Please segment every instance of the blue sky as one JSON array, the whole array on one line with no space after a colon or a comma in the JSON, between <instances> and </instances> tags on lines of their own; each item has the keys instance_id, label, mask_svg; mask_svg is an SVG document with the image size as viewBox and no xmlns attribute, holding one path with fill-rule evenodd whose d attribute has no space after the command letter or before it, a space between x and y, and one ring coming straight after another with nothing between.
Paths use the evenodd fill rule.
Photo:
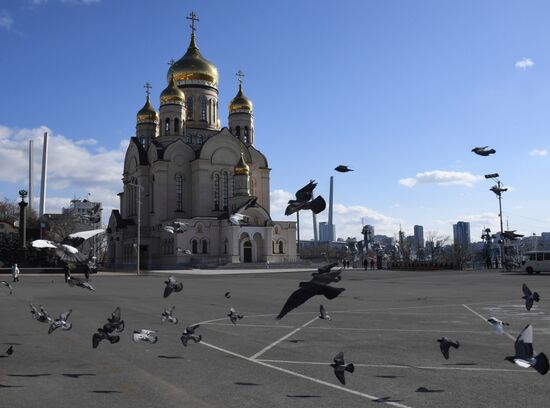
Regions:
<instances>
[{"instance_id":1,"label":"blue sky","mask_svg":"<svg viewBox=\"0 0 550 408\"><path fill-rule=\"evenodd\" d=\"M275 215L279 218L282 204L289 194L312 178L319 180L318 193L328 197L328 178L334 174L338 236L359 236L362 216L380 232L391 234L401 224L409 234L416 223L445 234L452 234L452 221L471 220L473 238L484 225L496 228L498 204L482 174L498 172L509 189L503 201L504 215L509 217L510 227L526 234L550 231L549 195L545 178L550 170L550 69L550 24L550 4L546 1L395 1L257 1L5 0L0 3L0 171L0 195L13 198L26 183L25 142L49 128L56 146L49 182L50 211L74 195L82 197L89 191L108 208L116 205L116 194L119 190L124 142L134 133L135 115L144 103L144 82L151 81L154 105L166 83L167 61L184 55L190 32L185 16L193 9L198 15L198 44L204 56L217 65L220 73L220 117L227 117L227 105L236 92L235 71L245 71L245 91L255 104L256 144L269 158ZM491 145L498 153L485 159L469 152L475 145ZM337 164L348 164L357 171L338 175L332 170Z\"/></svg>"}]
</instances>

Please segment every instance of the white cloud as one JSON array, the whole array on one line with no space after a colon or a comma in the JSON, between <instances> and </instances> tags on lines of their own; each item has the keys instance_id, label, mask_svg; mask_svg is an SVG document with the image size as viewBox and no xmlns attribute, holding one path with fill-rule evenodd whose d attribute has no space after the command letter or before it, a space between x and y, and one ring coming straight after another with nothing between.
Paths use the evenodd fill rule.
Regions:
<instances>
[{"instance_id":1,"label":"white cloud","mask_svg":"<svg viewBox=\"0 0 550 408\"><path fill-rule=\"evenodd\" d=\"M8 14L5 12L1 12L0 15L0 29L11 30L13 26L14 21L12 17Z\"/></svg>"},{"instance_id":2,"label":"white cloud","mask_svg":"<svg viewBox=\"0 0 550 408\"><path fill-rule=\"evenodd\" d=\"M529 58L525 58L525 57L515 63L515 67L521 69L526 70L524 69L530 68L534 66L534 62Z\"/></svg>"},{"instance_id":3,"label":"white cloud","mask_svg":"<svg viewBox=\"0 0 550 408\"><path fill-rule=\"evenodd\" d=\"M76 145L81 146L89 145L90 146L95 145L98 143L96 139L90 138L89 139L85 139L77 140L75 143Z\"/></svg>"},{"instance_id":4,"label":"white cloud","mask_svg":"<svg viewBox=\"0 0 550 408\"><path fill-rule=\"evenodd\" d=\"M335 204L333 212L334 220L336 227L336 236L341 238L354 237L361 239L362 222L375 226L375 234L383 234L391 236L399 229L400 220L390 217L364 206L348 206L341 204ZM278 188L270 193L271 205L271 215L274 221L296 221L296 215L285 216L284 213L288 200L293 198L293 194ZM311 211L305 211L300 213L300 239L308 240L313 238L313 220ZM327 209L317 216L317 223L323 221L327 221L328 215L328 206Z\"/></svg>"},{"instance_id":5,"label":"white cloud","mask_svg":"<svg viewBox=\"0 0 550 408\"><path fill-rule=\"evenodd\" d=\"M483 179L483 176L475 175L469 172L461 172L449 171L435 170L419 173L414 177L405 178L398 181L399 184L408 187L412 187L419 183L443 185L462 185L470 187L474 185L477 182Z\"/></svg>"},{"instance_id":6,"label":"white cloud","mask_svg":"<svg viewBox=\"0 0 550 408\"><path fill-rule=\"evenodd\" d=\"M530 157L531 156L546 156L548 152L547 149L534 149L529 152Z\"/></svg>"},{"instance_id":7,"label":"white cloud","mask_svg":"<svg viewBox=\"0 0 550 408\"><path fill-rule=\"evenodd\" d=\"M91 151L85 147L93 144L90 139L74 141L60 134L56 134L44 126L32 129L12 129L0 125L0 161L3 171L0 172L0 187L13 188L16 192L20 186L28 184L28 149L29 139L34 141L35 196L38 197L40 184L43 135L45 131L50 135L48 139L47 197L46 208L48 212L59 212L62 206L68 206L70 199L65 197L75 194L82 199L88 192L92 193L91 200L103 202L104 218L108 216L111 208L117 208L119 200L117 194L123 189L121 181L125 151L128 141L121 142L117 148L111 150Z\"/></svg>"}]
</instances>

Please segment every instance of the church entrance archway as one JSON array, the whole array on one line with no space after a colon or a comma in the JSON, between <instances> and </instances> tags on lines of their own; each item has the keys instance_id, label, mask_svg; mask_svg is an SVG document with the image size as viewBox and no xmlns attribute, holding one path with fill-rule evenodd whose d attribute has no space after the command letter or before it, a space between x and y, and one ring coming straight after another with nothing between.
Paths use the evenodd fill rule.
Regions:
<instances>
[{"instance_id":1,"label":"church entrance archway","mask_svg":"<svg viewBox=\"0 0 550 408\"><path fill-rule=\"evenodd\" d=\"M252 261L252 244L250 241L246 241L243 245L243 262L246 263L251 263Z\"/></svg>"}]
</instances>

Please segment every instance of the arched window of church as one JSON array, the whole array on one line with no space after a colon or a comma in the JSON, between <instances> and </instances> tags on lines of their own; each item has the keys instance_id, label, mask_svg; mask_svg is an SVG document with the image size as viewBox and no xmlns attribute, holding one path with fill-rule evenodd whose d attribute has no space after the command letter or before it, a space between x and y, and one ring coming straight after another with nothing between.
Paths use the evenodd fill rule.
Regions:
<instances>
[{"instance_id":1,"label":"arched window of church","mask_svg":"<svg viewBox=\"0 0 550 408\"><path fill-rule=\"evenodd\" d=\"M202 242L202 252L203 254L207 254L208 252L208 244L206 239L203 239Z\"/></svg>"},{"instance_id":2,"label":"arched window of church","mask_svg":"<svg viewBox=\"0 0 550 408\"><path fill-rule=\"evenodd\" d=\"M235 131L235 135L236 137L240 137L240 126L236 126Z\"/></svg>"},{"instance_id":3,"label":"arched window of church","mask_svg":"<svg viewBox=\"0 0 550 408\"><path fill-rule=\"evenodd\" d=\"M196 141L197 144L202 144L204 139L203 140L203 135L201 134L197 136Z\"/></svg>"},{"instance_id":4,"label":"arched window of church","mask_svg":"<svg viewBox=\"0 0 550 408\"><path fill-rule=\"evenodd\" d=\"M183 176L179 174L177 174L175 179L176 183L176 211L180 212L183 211Z\"/></svg>"},{"instance_id":5,"label":"arched window of church","mask_svg":"<svg viewBox=\"0 0 550 408\"><path fill-rule=\"evenodd\" d=\"M167 118L165 120L165 135L168 135L170 132L170 120L171 119Z\"/></svg>"},{"instance_id":6,"label":"arched window of church","mask_svg":"<svg viewBox=\"0 0 550 408\"><path fill-rule=\"evenodd\" d=\"M198 242L195 238L192 242L192 252L193 254L197 254L198 252Z\"/></svg>"},{"instance_id":7,"label":"arched window of church","mask_svg":"<svg viewBox=\"0 0 550 408\"><path fill-rule=\"evenodd\" d=\"M253 197L255 194L255 180L252 178L250 178L250 193Z\"/></svg>"},{"instance_id":8,"label":"arched window of church","mask_svg":"<svg viewBox=\"0 0 550 408\"><path fill-rule=\"evenodd\" d=\"M277 253L275 251L275 241L272 241L272 252L273 254Z\"/></svg>"},{"instance_id":9,"label":"arched window of church","mask_svg":"<svg viewBox=\"0 0 550 408\"><path fill-rule=\"evenodd\" d=\"M180 123L178 118L174 118L174 133L178 133L180 129Z\"/></svg>"},{"instance_id":10,"label":"arched window of church","mask_svg":"<svg viewBox=\"0 0 550 408\"><path fill-rule=\"evenodd\" d=\"M223 209L224 211L228 210L228 187L229 179L228 174L229 173L225 172L223 173L222 188Z\"/></svg>"},{"instance_id":11,"label":"arched window of church","mask_svg":"<svg viewBox=\"0 0 550 408\"><path fill-rule=\"evenodd\" d=\"M154 197L155 192L154 189L154 176L152 176L151 181L150 195L151 197L151 213L154 213L155 202Z\"/></svg>"},{"instance_id":12,"label":"arched window of church","mask_svg":"<svg viewBox=\"0 0 550 408\"><path fill-rule=\"evenodd\" d=\"M187 107L186 105L187 111L187 120L193 120L193 100L192 96L189 96L187 99Z\"/></svg>"},{"instance_id":13,"label":"arched window of church","mask_svg":"<svg viewBox=\"0 0 550 408\"><path fill-rule=\"evenodd\" d=\"M210 108L210 122L212 125L215 121L214 116L214 99L211 98L209 102Z\"/></svg>"},{"instance_id":14,"label":"arched window of church","mask_svg":"<svg viewBox=\"0 0 550 408\"><path fill-rule=\"evenodd\" d=\"M192 136L191 134L187 134L186 138L186 142L191 144L192 142Z\"/></svg>"},{"instance_id":15,"label":"arched window of church","mask_svg":"<svg viewBox=\"0 0 550 408\"><path fill-rule=\"evenodd\" d=\"M249 128L245 126L244 128L243 141L245 143L250 143L249 138Z\"/></svg>"},{"instance_id":16,"label":"arched window of church","mask_svg":"<svg viewBox=\"0 0 550 408\"><path fill-rule=\"evenodd\" d=\"M283 254L284 252L283 241L279 241L278 244L279 254Z\"/></svg>"},{"instance_id":17,"label":"arched window of church","mask_svg":"<svg viewBox=\"0 0 550 408\"><path fill-rule=\"evenodd\" d=\"M200 99L200 120L202 121L206 121L207 116L206 107L206 98L203 96L201 96Z\"/></svg>"},{"instance_id":18,"label":"arched window of church","mask_svg":"<svg viewBox=\"0 0 550 408\"><path fill-rule=\"evenodd\" d=\"M219 174L215 174L214 177L213 189L214 205L214 210L219 212L220 208L220 178Z\"/></svg>"}]
</instances>

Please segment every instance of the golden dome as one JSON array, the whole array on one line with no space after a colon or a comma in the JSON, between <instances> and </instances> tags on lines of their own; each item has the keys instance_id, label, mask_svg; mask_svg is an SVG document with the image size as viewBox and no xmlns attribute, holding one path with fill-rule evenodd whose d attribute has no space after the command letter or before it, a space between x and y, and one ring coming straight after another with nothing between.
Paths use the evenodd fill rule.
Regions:
<instances>
[{"instance_id":1,"label":"golden dome","mask_svg":"<svg viewBox=\"0 0 550 408\"><path fill-rule=\"evenodd\" d=\"M239 161L237 164L234 169L234 174L237 175L248 175L249 173L250 168L249 167L246 163L244 159L244 155L242 151L241 152L241 156Z\"/></svg>"},{"instance_id":2,"label":"golden dome","mask_svg":"<svg viewBox=\"0 0 550 408\"><path fill-rule=\"evenodd\" d=\"M168 72L168 79L172 74L176 82L194 80L200 80L210 82L217 86L218 84L218 70L214 65L202 56L195 42L195 36L193 32L191 39L190 44L185 55L172 65Z\"/></svg>"},{"instance_id":3,"label":"golden dome","mask_svg":"<svg viewBox=\"0 0 550 408\"><path fill-rule=\"evenodd\" d=\"M237 94L231 101L229 105L229 109L230 113L241 111L252 112L253 108L253 102L245 96L242 90L242 85L240 82L239 86L239 90Z\"/></svg>"},{"instance_id":4,"label":"golden dome","mask_svg":"<svg viewBox=\"0 0 550 408\"><path fill-rule=\"evenodd\" d=\"M173 103L180 104L184 103L185 97L184 92L179 89L174 80L174 76L171 74L169 84L162 92L160 96L160 101L161 105Z\"/></svg>"},{"instance_id":5,"label":"golden dome","mask_svg":"<svg viewBox=\"0 0 550 408\"><path fill-rule=\"evenodd\" d=\"M137 124L144 123L159 123L159 118L158 114L150 102L149 94L147 95L147 99L145 104L142 109L138 112L137 117Z\"/></svg>"}]
</instances>

